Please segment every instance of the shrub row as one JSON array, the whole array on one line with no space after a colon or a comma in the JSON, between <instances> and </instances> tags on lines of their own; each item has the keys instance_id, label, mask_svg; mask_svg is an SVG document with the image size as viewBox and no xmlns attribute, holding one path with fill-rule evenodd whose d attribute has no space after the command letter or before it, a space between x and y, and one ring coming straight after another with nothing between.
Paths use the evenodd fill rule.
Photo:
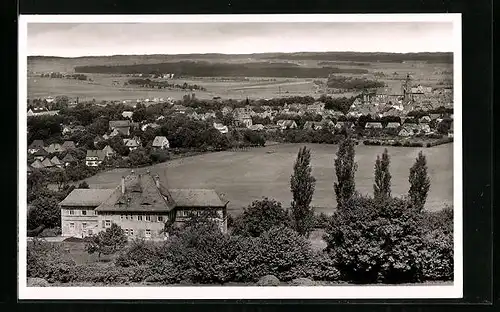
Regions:
<instances>
[{"instance_id":1,"label":"shrub row","mask_svg":"<svg viewBox=\"0 0 500 312\"><path fill-rule=\"evenodd\" d=\"M285 227L275 227L258 237L226 236L210 225L203 225L190 228L185 230L176 237L172 237L165 245L155 247L147 244L130 248L118 258L116 265L141 267L146 281L157 282L168 284L183 281L196 283L256 282L260 277L267 275L274 275L282 281L289 281L296 278L305 277L321 280L335 280L339 278L339 273L330 258L324 254L313 252L307 240L301 237L294 231Z\"/></svg>"},{"instance_id":2,"label":"shrub row","mask_svg":"<svg viewBox=\"0 0 500 312\"><path fill-rule=\"evenodd\" d=\"M364 140L363 143L365 145L381 146L382 145L393 146L414 147L424 147L424 143L422 142L417 142L411 141L405 140L407 141L391 140ZM431 147L428 144L427 147Z\"/></svg>"}]
</instances>

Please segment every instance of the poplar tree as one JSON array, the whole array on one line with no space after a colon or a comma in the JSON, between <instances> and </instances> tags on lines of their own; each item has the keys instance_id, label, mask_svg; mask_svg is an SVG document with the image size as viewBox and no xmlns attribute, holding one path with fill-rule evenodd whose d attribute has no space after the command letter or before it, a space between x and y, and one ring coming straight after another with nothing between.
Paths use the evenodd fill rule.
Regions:
<instances>
[{"instance_id":1,"label":"poplar tree","mask_svg":"<svg viewBox=\"0 0 500 312\"><path fill-rule=\"evenodd\" d=\"M296 161L294 165L294 171L291 177L290 184L291 191L293 195L293 200L291 204L294 229L301 235L308 237L314 225L314 212L312 207L310 206L315 188L315 178L311 175L312 169L310 163L311 156L310 151L305 146L299 150Z\"/></svg>"},{"instance_id":2,"label":"poplar tree","mask_svg":"<svg viewBox=\"0 0 500 312\"><path fill-rule=\"evenodd\" d=\"M426 158L421 151L420 151L413 166L410 169L410 173L409 177L410 187L408 194L411 201L414 207L420 211L423 210L427 197L430 186L430 179L427 173L427 167Z\"/></svg>"},{"instance_id":3,"label":"poplar tree","mask_svg":"<svg viewBox=\"0 0 500 312\"><path fill-rule=\"evenodd\" d=\"M375 182L373 186L374 192L374 199L382 199L390 197L391 193L391 175L389 171L390 161L390 157L389 157L387 149L385 149L381 157L377 155L377 159L375 165Z\"/></svg>"},{"instance_id":4,"label":"poplar tree","mask_svg":"<svg viewBox=\"0 0 500 312\"><path fill-rule=\"evenodd\" d=\"M341 143L337 152L337 156L334 162L335 169L337 178L337 182L334 182L334 189L337 200L337 205L340 207L350 198L355 194L355 173L357 169L357 165L354 161L355 155L354 142L351 137L347 136Z\"/></svg>"}]
</instances>

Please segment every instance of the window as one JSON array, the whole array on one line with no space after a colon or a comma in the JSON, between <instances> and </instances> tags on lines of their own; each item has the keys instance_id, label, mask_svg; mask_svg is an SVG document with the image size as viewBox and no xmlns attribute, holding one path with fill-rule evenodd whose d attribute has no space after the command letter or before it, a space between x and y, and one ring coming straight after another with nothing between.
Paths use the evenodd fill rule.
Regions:
<instances>
[{"instance_id":1,"label":"window","mask_svg":"<svg viewBox=\"0 0 500 312\"><path fill-rule=\"evenodd\" d=\"M151 230L150 229L146 229L145 231L145 235L146 237L150 237L151 235Z\"/></svg>"},{"instance_id":2,"label":"window","mask_svg":"<svg viewBox=\"0 0 500 312\"><path fill-rule=\"evenodd\" d=\"M70 228L70 229L74 230L75 228L75 223L71 223L69 224Z\"/></svg>"},{"instance_id":3,"label":"window","mask_svg":"<svg viewBox=\"0 0 500 312\"><path fill-rule=\"evenodd\" d=\"M96 214L97 216L97 211L96 210L93 211L95 216Z\"/></svg>"},{"instance_id":4,"label":"window","mask_svg":"<svg viewBox=\"0 0 500 312\"><path fill-rule=\"evenodd\" d=\"M74 210L69 210L69 215L74 215Z\"/></svg>"},{"instance_id":5,"label":"window","mask_svg":"<svg viewBox=\"0 0 500 312\"><path fill-rule=\"evenodd\" d=\"M146 221L151 221L151 216L150 215L146 215L145 218Z\"/></svg>"},{"instance_id":6,"label":"window","mask_svg":"<svg viewBox=\"0 0 500 312\"><path fill-rule=\"evenodd\" d=\"M142 219L142 215L138 215L137 218L138 221L142 221L143 217Z\"/></svg>"},{"instance_id":7,"label":"window","mask_svg":"<svg viewBox=\"0 0 500 312\"><path fill-rule=\"evenodd\" d=\"M129 236L127 235L129 235L129 230L128 229L124 229L125 235Z\"/></svg>"},{"instance_id":8,"label":"window","mask_svg":"<svg viewBox=\"0 0 500 312\"><path fill-rule=\"evenodd\" d=\"M82 224L82 228L86 228L87 224L88 223L84 222Z\"/></svg>"},{"instance_id":9,"label":"window","mask_svg":"<svg viewBox=\"0 0 500 312\"><path fill-rule=\"evenodd\" d=\"M163 222L163 216L158 216L158 222Z\"/></svg>"},{"instance_id":10,"label":"window","mask_svg":"<svg viewBox=\"0 0 500 312\"><path fill-rule=\"evenodd\" d=\"M135 230L131 229L130 228L129 233L132 237L134 235L134 231Z\"/></svg>"},{"instance_id":11,"label":"window","mask_svg":"<svg viewBox=\"0 0 500 312\"><path fill-rule=\"evenodd\" d=\"M105 227L110 227L111 225L111 220L105 220Z\"/></svg>"},{"instance_id":12,"label":"window","mask_svg":"<svg viewBox=\"0 0 500 312\"><path fill-rule=\"evenodd\" d=\"M128 220L128 215L125 215L125 219Z\"/></svg>"},{"instance_id":13,"label":"window","mask_svg":"<svg viewBox=\"0 0 500 312\"><path fill-rule=\"evenodd\" d=\"M120 220L123 221L124 217L123 215L120 215Z\"/></svg>"},{"instance_id":14,"label":"window","mask_svg":"<svg viewBox=\"0 0 500 312\"><path fill-rule=\"evenodd\" d=\"M93 235L93 232L90 228L88 231L88 235Z\"/></svg>"},{"instance_id":15,"label":"window","mask_svg":"<svg viewBox=\"0 0 500 312\"><path fill-rule=\"evenodd\" d=\"M85 215L83 216L87 215L87 211L86 210L82 210L81 213L81 215Z\"/></svg>"}]
</instances>

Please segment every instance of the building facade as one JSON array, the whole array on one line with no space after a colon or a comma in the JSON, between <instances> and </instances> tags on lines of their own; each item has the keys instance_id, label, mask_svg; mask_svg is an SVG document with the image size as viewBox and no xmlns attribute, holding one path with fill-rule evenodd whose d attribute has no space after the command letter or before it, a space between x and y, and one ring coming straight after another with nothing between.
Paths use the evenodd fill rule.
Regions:
<instances>
[{"instance_id":1,"label":"building facade","mask_svg":"<svg viewBox=\"0 0 500 312\"><path fill-rule=\"evenodd\" d=\"M70 236L83 237L104 231L114 223L121 227L128 237L139 237L147 239L159 239L167 237L164 231L166 223L176 226L180 226L195 215L199 215L205 212L211 212L210 218L218 224L221 231L227 233L227 203L223 203L218 195L214 190L206 189L168 189L161 185L158 176L154 177L148 174L132 174L126 177L122 177L121 182L116 188L104 190L86 190L76 189L63 200L60 205L63 236Z\"/></svg>"}]
</instances>

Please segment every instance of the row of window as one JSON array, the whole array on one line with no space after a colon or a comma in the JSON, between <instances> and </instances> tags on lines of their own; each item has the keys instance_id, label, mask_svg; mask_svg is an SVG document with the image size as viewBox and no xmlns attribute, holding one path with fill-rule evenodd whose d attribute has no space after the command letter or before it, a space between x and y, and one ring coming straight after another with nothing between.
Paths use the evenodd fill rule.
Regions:
<instances>
[{"instance_id":1,"label":"row of window","mask_svg":"<svg viewBox=\"0 0 500 312\"><path fill-rule=\"evenodd\" d=\"M129 215L121 215L120 218L120 220L134 220L141 221L158 222L162 222L168 218L164 218L164 216L160 216L142 215L135 215L137 216Z\"/></svg>"},{"instance_id":2,"label":"row of window","mask_svg":"<svg viewBox=\"0 0 500 312\"><path fill-rule=\"evenodd\" d=\"M124 229L124 231L125 235L129 236L133 236L134 234L134 229ZM145 237L151 237L151 231L150 229L146 229L145 232Z\"/></svg>"},{"instance_id":3,"label":"row of window","mask_svg":"<svg viewBox=\"0 0 500 312\"><path fill-rule=\"evenodd\" d=\"M86 216L87 215L97 215L97 211L95 210L89 210L91 211L85 210L81 210L80 213L80 215ZM69 211L69 215L75 215L75 211L77 210L70 209Z\"/></svg>"}]
</instances>

